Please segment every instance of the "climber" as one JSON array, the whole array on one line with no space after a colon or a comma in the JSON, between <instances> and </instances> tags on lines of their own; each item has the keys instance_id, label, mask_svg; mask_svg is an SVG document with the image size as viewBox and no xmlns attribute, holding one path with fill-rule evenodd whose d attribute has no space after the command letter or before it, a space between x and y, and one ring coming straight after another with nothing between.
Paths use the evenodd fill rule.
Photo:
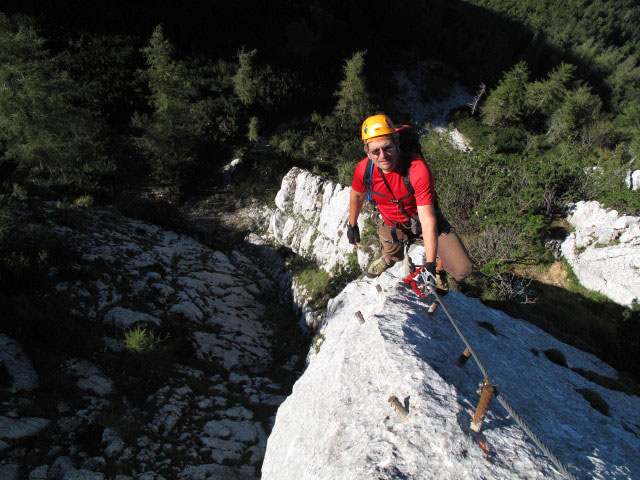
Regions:
<instances>
[{"instance_id":1,"label":"climber","mask_svg":"<svg viewBox=\"0 0 640 480\"><path fill-rule=\"evenodd\" d=\"M435 193L432 172L420 154L405 149L398 132L391 119L385 115L373 115L362 123L362 137L366 157L355 167L350 196L350 208L347 232L348 241L355 245L360 244L360 234L357 220L368 194L375 203L379 212L378 233L382 256L371 263L366 272L367 277L377 277L397 261L404 260L404 245L413 242L425 245L425 268L438 279L438 287L446 292L448 288L446 271L459 282L472 273L472 264L462 242L440 211ZM415 143L419 152L416 133Z\"/></svg>"}]
</instances>

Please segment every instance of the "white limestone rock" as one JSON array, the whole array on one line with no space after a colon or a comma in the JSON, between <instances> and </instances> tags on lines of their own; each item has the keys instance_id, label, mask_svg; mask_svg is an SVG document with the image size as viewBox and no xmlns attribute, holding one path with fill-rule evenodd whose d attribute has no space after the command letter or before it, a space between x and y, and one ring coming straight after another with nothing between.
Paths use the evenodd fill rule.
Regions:
<instances>
[{"instance_id":1,"label":"white limestone rock","mask_svg":"<svg viewBox=\"0 0 640 480\"><path fill-rule=\"evenodd\" d=\"M96 395L103 396L110 394L113 389L113 381L106 377L97 366L87 360L79 359L74 359L66 362L66 368L80 379L75 384L82 390L95 393Z\"/></svg>"},{"instance_id":2,"label":"white limestone rock","mask_svg":"<svg viewBox=\"0 0 640 480\"><path fill-rule=\"evenodd\" d=\"M350 255L356 251L355 247L349 243L346 234L346 224L348 220L350 188L324 179L307 171L294 167L283 178L281 188L276 197L276 205L279 210L272 215L269 226L269 232L276 241L290 248L300 255L316 262L318 266L329 272L335 268L348 263ZM363 212L357 221L362 231L367 215Z\"/></svg>"},{"instance_id":3,"label":"white limestone rock","mask_svg":"<svg viewBox=\"0 0 640 480\"><path fill-rule=\"evenodd\" d=\"M187 320L195 323L199 323L203 318L203 312L192 302L188 301L185 301L172 305L168 312L183 316Z\"/></svg>"},{"instance_id":4,"label":"white limestone rock","mask_svg":"<svg viewBox=\"0 0 640 480\"><path fill-rule=\"evenodd\" d=\"M572 267L581 284L590 289L598 291L618 303L628 306L640 301L640 217L620 216L617 211L604 209L595 201L585 202L581 201L572 206L567 220L575 227L575 231L570 234L561 246L562 253Z\"/></svg>"},{"instance_id":5,"label":"white limestone rock","mask_svg":"<svg viewBox=\"0 0 640 480\"><path fill-rule=\"evenodd\" d=\"M16 440L30 437L36 435L44 429L50 424L50 420L39 418L11 418L3 416L0 416L0 439L5 439Z\"/></svg>"},{"instance_id":6,"label":"white limestone rock","mask_svg":"<svg viewBox=\"0 0 640 480\"><path fill-rule=\"evenodd\" d=\"M67 245L78 253L76 270L94 271L96 280L70 281L58 284L59 295L69 296L75 312L92 324L93 316L100 321L95 326L102 342L92 358L66 360L61 369L73 374L81 392L72 389L68 393L78 398L51 399L49 406L55 417L55 425L46 419L19 418L19 413L30 408L31 398L23 395L6 405L0 417L0 458L8 452L12 461L25 466L20 478L44 476L53 480L68 478L99 478L98 472L112 472L120 468L129 468L131 477L162 479L155 471L172 472L166 478L176 478L185 467L207 457L212 462L234 462L234 466L217 466L206 468L202 478L256 478L256 467L261 462L266 444L266 436L254 418L267 412L272 417L275 404L283 399L271 386L274 381L262 376L272 373L271 343L274 319L265 316L268 307L262 302L279 299L277 290L283 285L288 289L291 277L274 247L255 234L255 244L239 245L238 249L227 254L214 251L192 239L97 209L87 216L88 228L55 227L55 207L51 207L49 215L39 215L48 230L61 233ZM128 390L116 392L112 381L100 371L99 355L106 352L112 365L122 348L121 331L139 325L148 328L161 327L166 319L172 323L171 336L180 341L194 341L199 356L167 370L166 384L147 398L144 408L137 410L126 397ZM113 409L126 411L122 424L127 428L132 421L151 437L129 445L113 430L105 429L98 459L81 450L79 435L92 433L102 414L112 415ZM55 463L36 468L41 454L31 457L33 449L22 446L24 438L42 434L42 441L54 446L42 452ZM9 339L0 336L0 360L3 370L14 373L10 364L23 362ZM225 438L200 434L205 423L213 418L228 429L230 434ZM116 372L128 376L124 382L145 381L144 372ZM38 387L36 382L19 381L15 385L26 388ZM210 390L196 395L185 385L191 385ZM237 388L228 386L226 378L238 380ZM253 381L254 372L259 372L261 380Z\"/></svg>"},{"instance_id":7,"label":"white limestone rock","mask_svg":"<svg viewBox=\"0 0 640 480\"><path fill-rule=\"evenodd\" d=\"M247 466L241 467L235 467L225 466L213 463L204 465L190 466L184 469L180 474L179 479L182 480L252 480L257 479L252 468Z\"/></svg>"},{"instance_id":8,"label":"white limestone rock","mask_svg":"<svg viewBox=\"0 0 640 480\"><path fill-rule=\"evenodd\" d=\"M3 365L12 379L9 391L13 393L20 391L32 391L38 388L39 383L38 376L31 363L19 344L0 332L0 365Z\"/></svg>"},{"instance_id":9,"label":"white limestone rock","mask_svg":"<svg viewBox=\"0 0 640 480\"><path fill-rule=\"evenodd\" d=\"M219 360L227 371L239 367L245 367L255 370L260 370L271 362L271 356L265 343L266 339L260 340L260 338L247 336L233 337L229 338L224 335L218 335L211 333L198 331L193 333L193 338L197 351L197 357L206 360Z\"/></svg>"},{"instance_id":10,"label":"white limestone rock","mask_svg":"<svg viewBox=\"0 0 640 480\"><path fill-rule=\"evenodd\" d=\"M74 464L72 460L69 456L59 456L54 462L49 470L48 477L54 479L61 479L66 473L71 472L75 470Z\"/></svg>"},{"instance_id":11,"label":"white limestone rock","mask_svg":"<svg viewBox=\"0 0 640 480\"><path fill-rule=\"evenodd\" d=\"M161 322L160 319L148 314L131 310L121 307L116 307L109 310L104 316L104 323L113 325L122 329L128 329L138 324L147 325L153 324L159 326Z\"/></svg>"},{"instance_id":12,"label":"white limestone rock","mask_svg":"<svg viewBox=\"0 0 640 480\"><path fill-rule=\"evenodd\" d=\"M104 474L99 472L95 472L88 470L81 469L79 470L71 470L66 472L62 478L62 480L104 480Z\"/></svg>"},{"instance_id":13,"label":"white limestone rock","mask_svg":"<svg viewBox=\"0 0 640 480\"><path fill-rule=\"evenodd\" d=\"M19 471L20 469L18 464L4 464L0 466L0 480L18 480Z\"/></svg>"},{"instance_id":14,"label":"white limestone rock","mask_svg":"<svg viewBox=\"0 0 640 480\"><path fill-rule=\"evenodd\" d=\"M460 131L455 128L447 128L438 126L433 129L439 133L440 137L446 138L452 145L454 147L458 150L465 152L472 150L469 139L466 138Z\"/></svg>"},{"instance_id":15,"label":"white limestone rock","mask_svg":"<svg viewBox=\"0 0 640 480\"><path fill-rule=\"evenodd\" d=\"M48 472L49 468L48 465L41 465L30 472L28 479L29 480L47 480L48 476Z\"/></svg>"},{"instance_id":16,"label":"white limestone rock","mask_svg":"<svg viewBox=\"0 0 640 480\"><path fill-rule=\"evenodd\" d=\"M377 279L352 282L329 305L322 332L326 339L285 402L280 406L262 467L262 480L329 480L361 478L392 479L445 479L564 478L496 401L491 404L482 434L494 459L492 466L485 463L485 455L469 433L470 414L478 402L476 390L481 374L471 360L464 369L454 366L464 346L440 306L430 317L418 297L400 284L403 265L394 266ZM552 348L563 352L570 367L588 370L614 378L616 371L593 356L558 341L535 326L484 306L480 301L452 291L444 300L453 317L457 319L503 396L569 469L579 478L640 478L640 432L631 432L621 426L638 417L640 398L597 386L571 370L552 363L543 355L534 355L530 349L541 351ZM608 417L593 408L576 390L585 388L597 392L609 405ZM392 394L409 406L408 422L401 422L387 401ZM491 322L497 334L492 334L478 322ZM356 310L366 319L362 325L355 317ZM414 261L420 257L422 249L413 249Z\"/></svg>"},{"instance_id":17,"label":"white limestone rock","mask_svg":"<svg viewBox=\"0 0 640 480\"><path fill-rule=\"evenodd\" d=\"M636 190L640 189L640 169L636 170L628 170L627 172L627 176L626 183L628 188L632 190Z\"/></svg>"}]
</instances>

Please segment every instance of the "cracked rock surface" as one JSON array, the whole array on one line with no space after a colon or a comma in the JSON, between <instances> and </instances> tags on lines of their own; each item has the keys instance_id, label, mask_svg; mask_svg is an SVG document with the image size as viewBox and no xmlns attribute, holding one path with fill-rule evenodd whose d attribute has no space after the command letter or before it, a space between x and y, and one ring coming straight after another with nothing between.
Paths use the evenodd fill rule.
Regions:
<instances>
[{"instance_id":1,"label":"cracked rock surface","mask_svg":"<svg viewBox=\"0 0 640 480\"><path fill-rule=\"evenodd\" d=\"M640 302L640 217L622 216L615 210L604 209L597 201L581 201L572 206L567 220L575 229L561 245L562 253L572 267L581 284L590 289L598 291L620 304L628 306Z\"/></svg>"},{"instance_id":2,"label":"cracked rock surface","mask_svg":"<svg viewBox=\"0 0 640 480\"><path fill-rule=\"evenodd\" d=\"M428 315L425 302L402 284L404 265L396 264L376 279L364 279L352 282L329 303L326 319L320 331L325 341L309 356L309 365L279 409L269 440L261 476L265 480L431 479L558 479L565 478L496 399L492 400L480 435L469 428L479 397L476 391L483 375L472 359L462 368L455 363L465 347L441 306ZM640 426L637 421L640 397L597 384L577 372L584 371L614 379L616 370L594 356L563 343L533 325L487 307L480 302L452 290L443 301L483 363L500 394L577 479L640 478ZM556 349L565 356L567 367L553 363L543 352ZM400 416L388 401L393 395L410 414ZM596 409L589 400L597 396L609 405L606 413ZM412 249L413 261L421 259L423 248ZM489 458L477 443L484 442Z\"/></svg>"},{"instance_id":3,"label":"cracked rock surface","mask_svg":"<svg viewBox=\"0 0 640 480\"><path fill-rule=\"evenodd\" d=\"M48 271L49 287L42 292L45 305L56 305L56 327L69 334L64 349L38 338L50 353L44 354L29 342L32 334L9 322L10 328L0 334L0 479L169 479L258 478L275 411L288 393L295 370L281 368L289 331L297 332L294 314L286 303L290 278L272 247L255 235L225 252L214 250L187 236L107 211L65 211L51 204L41 204L24 213L34 229L40 229L64 245L69 261Z\"/></svg>"}]
</instances>

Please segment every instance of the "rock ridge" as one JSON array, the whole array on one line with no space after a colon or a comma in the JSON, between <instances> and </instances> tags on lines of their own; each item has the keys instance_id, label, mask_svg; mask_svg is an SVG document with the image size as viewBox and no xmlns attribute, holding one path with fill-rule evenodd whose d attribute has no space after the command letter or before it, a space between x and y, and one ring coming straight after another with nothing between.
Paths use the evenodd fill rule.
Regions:
<instances>
[{"instance_id":1,"label":"rock ridge","mask_svg":"<svg viewBox=\"0 0 640 480\"><path fill-rule=\"evenodd\" d=\"M310 356L309 365L277 412L275 426L268 440L262 475L263 480L379 478L445 479L562 478L562 476L497 402L492 402L480 439L486 442L493 462L489 464L469 429L470 415L477 403L476 387L482 376L471 360L463 369L454 365L464 346L440 307L431 317L425 313L424 304L402 284L402 265L392 267L378 279L354 281L329 303L326 319L320 330L325 339L318 352ZM635 453L640 446L640 428L634 420L640 408L640 398L596 385L569 368L552 363L542 352L556 349L565 355L568 366L615 378L616 371L597 358L558 341L535 326L483 306L480 301L451 291L444 301L475 348L504 396L537 434L578 478L634 478L640 474L640 461ZM609 406L608 416L593 408L580 392L588 390L600 396ZM408 421L402 422L387 402L392 394L409 409ZM414 260L419 259L421 249L412 249ZM361 312L365 323L358 321L356 311Z\"/></svg>"}]
</instances>

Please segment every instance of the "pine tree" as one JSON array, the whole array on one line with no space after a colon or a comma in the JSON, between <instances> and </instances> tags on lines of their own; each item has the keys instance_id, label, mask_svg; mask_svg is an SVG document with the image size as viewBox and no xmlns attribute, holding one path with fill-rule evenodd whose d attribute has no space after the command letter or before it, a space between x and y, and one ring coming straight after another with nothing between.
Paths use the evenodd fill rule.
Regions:
<instances>
[{"instance_id":1,"label":"pine tree","mask_svg":"<svg viewBox=\"0 0 640 480\"><path fill-rule=\"evenodd\" d=\"M589 87L585 86L581 86L576 89L567 93L563 102L555 112L550 116L549 136L554 141L558 141L576 138L584 127L596 121L600 116L602 106L602 102L598 96L592 94Z\"/></svg>"},{"instance_id":2,"label":"pine tree","mask_svg":"<svg viewBox=\"0 0 640 480\"><path fill-rule=\"evenodd\" d=\"M5 171L9 170L26 178L53 185L69 186L85 190L98 188L101 178L115 169L114 165L102 152L100 136L102 125L90 109L91 103L89 93L74 82L66 72L60 69L56 57L50 56L34 27L22 20L15 23L0 13L0 109L0 145L4 146L0 159Z\"/></svg>"},{"instance_id":3,"label":"pine tree","mask_svg":"<svg viewBox=\"0 0 640 480\"><path fill-rule=\"evenodd\" d=\"M563 63L550 72L546 80L533 82L526 85L526 105L533 111L537 111L547 116L551 115L560 105L568 92L570 85L573 80L573 74L576 68L572 65Z\"/></svg>"},{"instance_id":4,"label":"pine tree","mask_svg":"<svg viewBox=\"0 0 640 480\"><path fill-rule=\"evenodd\" d=\"M373 108L368 95L364 75L365 59L366 51L358 51L351 58L347 60L343 69L344 73L344 77L340 84L340 89L334 94L339 98L334 110L334 116L338 121L340 127L351 127L359 125L367 116L371 115Z\"/></svg>"},{"instance_id":5,"label":"pine tree","mask_svg":"<svg viewBox=\"0 0 640 480\"><path fill-rule=\"evenodd\" d=\"M486 124L496 126L506 126L515 125L521 121L525 113L526 87L529 77L529 70L526 62L520 61L508 72L504 76L497 87L490 93L482 110L483 119Z\"/></svg>"},{"instance_id":6,"label":"pine tree","mask_svg":"<svg viewBox=\"0 0 640 480\"><path fill-rule=\"evenodd\" d=\"M161 26L157 26L154 31L147 46L143 50L148 67L144 73L147 79L150 92L149 103L153 110L150 116L135 115L133 121L135 125L141 128L143 133L138 139L138 143L150 158L155 179L163 184L177 187L179 191L195 163L199 146L204 141L204 137L209 120L206 101L198 101L197 97L196 80L188 77L184 64L173 60L174 48L165 38Z\"/></svg>"},{"instance_id":7,"label":"pine tree","mask_svg":"<svg viewBox=\"0 0 640 480\"><path fill-rule=\"evenodd\" d=\"M257 53L256 49L246 52L242 49L238 54L238 65L236 73L233 77L234 90L237 96L245 106L249 106L255 102L260 92L261 86L261 80L260 75L255 66L255 62Z\"/></svg>"}]
</instances>

